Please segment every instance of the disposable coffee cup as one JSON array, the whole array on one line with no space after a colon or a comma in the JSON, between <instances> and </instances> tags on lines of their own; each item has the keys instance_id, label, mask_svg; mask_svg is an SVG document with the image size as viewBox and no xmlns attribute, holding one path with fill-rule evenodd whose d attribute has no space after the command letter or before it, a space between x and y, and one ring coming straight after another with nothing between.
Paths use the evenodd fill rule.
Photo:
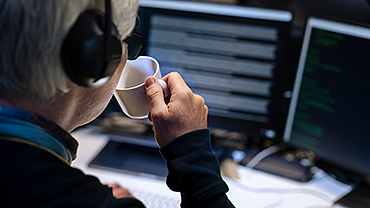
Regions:
<instances>
[{"instance_id":1,"label":"disposable coffee cup","mask_svg":"<svg viewBox=\"0 0 370 208\"><path fill-rule=\"evenodd\" d=\"M169 95L169 91L166 82L161 79L162 77L160 70L159 63L154 58L147 56L141 56L137 59L132 61L127 61L121 76L118 84L115 90L114 95L118 102L123 112L129 117L135 119L142 119L147 118L150 111L149 103L148 102L145 87L145 79L150 76L157 78L162 87L164 93L164 97L167 97Z\"/></svg>"}]
</instances>

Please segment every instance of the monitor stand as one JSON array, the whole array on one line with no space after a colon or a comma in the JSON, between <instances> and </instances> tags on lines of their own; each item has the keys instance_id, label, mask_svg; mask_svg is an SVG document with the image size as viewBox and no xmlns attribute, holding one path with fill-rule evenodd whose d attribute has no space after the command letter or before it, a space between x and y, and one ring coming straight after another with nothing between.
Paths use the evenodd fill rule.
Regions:
<instances>
[{"instance_id":1,"label":"monitor stand","mask_svg":"<svg viewBox=\"0 0 370 208\"><path fill-rule=\"evenodd\" d=\"M337 201L336 204L341 205L347 207L366 208L369 208L370 206L370 185L368 184L362 183L361 185L355 186L353 190L342 198Z\"/></svg>"}]
</instances>

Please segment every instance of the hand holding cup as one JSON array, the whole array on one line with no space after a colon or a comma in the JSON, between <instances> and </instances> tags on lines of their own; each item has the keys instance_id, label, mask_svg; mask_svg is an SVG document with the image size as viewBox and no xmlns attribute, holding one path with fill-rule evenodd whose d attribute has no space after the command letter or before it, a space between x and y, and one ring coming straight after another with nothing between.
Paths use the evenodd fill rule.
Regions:
<instances>
[{"instance_id":1,"label":"hand holding cup","mask_svg":"<svg viewBox=\"0 0 370 208\"><path fill-rule=\"evenodd\" d=\"M207 121L208 109L203 98L199 95L193 93L179 74L174 72L167 75L162 79L167 82L167 83L171 93L168 103L165 102L161 87L158 81L152 77L147 78L145 84L148 99L151 110L149 121L150 119L152 121L154 129L155 137L159 146L161 147L176 138L184 134L197 130L207 128Z\"/></svg>"}]
</instances>

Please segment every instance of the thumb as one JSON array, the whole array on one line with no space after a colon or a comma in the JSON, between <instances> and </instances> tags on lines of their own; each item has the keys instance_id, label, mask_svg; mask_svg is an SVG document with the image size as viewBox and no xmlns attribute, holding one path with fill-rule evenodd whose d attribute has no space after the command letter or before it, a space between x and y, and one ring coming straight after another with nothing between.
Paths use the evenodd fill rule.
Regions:
<instances>
[{"instance_id":1,"label":"thumb","mask_svg":"<svg viewBox=\"0 0 370 208\"><path fill-rule=\"evenodd\" d=\"M166 108L166 104L164 98L163 90L160 84L156 78L152 77L148 77L145 81L145 87L149 104L151 111L155 111L158 110L160 111L165 109Z\"/></svg>"}]
</instances>

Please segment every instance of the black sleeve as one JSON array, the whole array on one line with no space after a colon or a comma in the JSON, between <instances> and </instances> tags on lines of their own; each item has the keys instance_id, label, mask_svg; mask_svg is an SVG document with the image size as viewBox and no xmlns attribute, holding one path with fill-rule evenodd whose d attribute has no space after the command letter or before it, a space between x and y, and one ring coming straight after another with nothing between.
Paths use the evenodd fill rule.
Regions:
<instances>
[{"instance_id":1,"label":"black sleeve","mask_svg":"<svg viewBox=\"0 0 370 208\"><path fill-rule=\"evenodd\" d=\"M210 133L208 129L203 129L186 134L172 141L161 148L161 152L167 163L168 169L167 184L171 190L180 192L182 197L181 207L205 207L210 208L217 207L221 207L225 208L230 207L234 207L225 194L229 189L221 177L218 160L212 151L210 143Z\"/></svg>"}]
</instances>

